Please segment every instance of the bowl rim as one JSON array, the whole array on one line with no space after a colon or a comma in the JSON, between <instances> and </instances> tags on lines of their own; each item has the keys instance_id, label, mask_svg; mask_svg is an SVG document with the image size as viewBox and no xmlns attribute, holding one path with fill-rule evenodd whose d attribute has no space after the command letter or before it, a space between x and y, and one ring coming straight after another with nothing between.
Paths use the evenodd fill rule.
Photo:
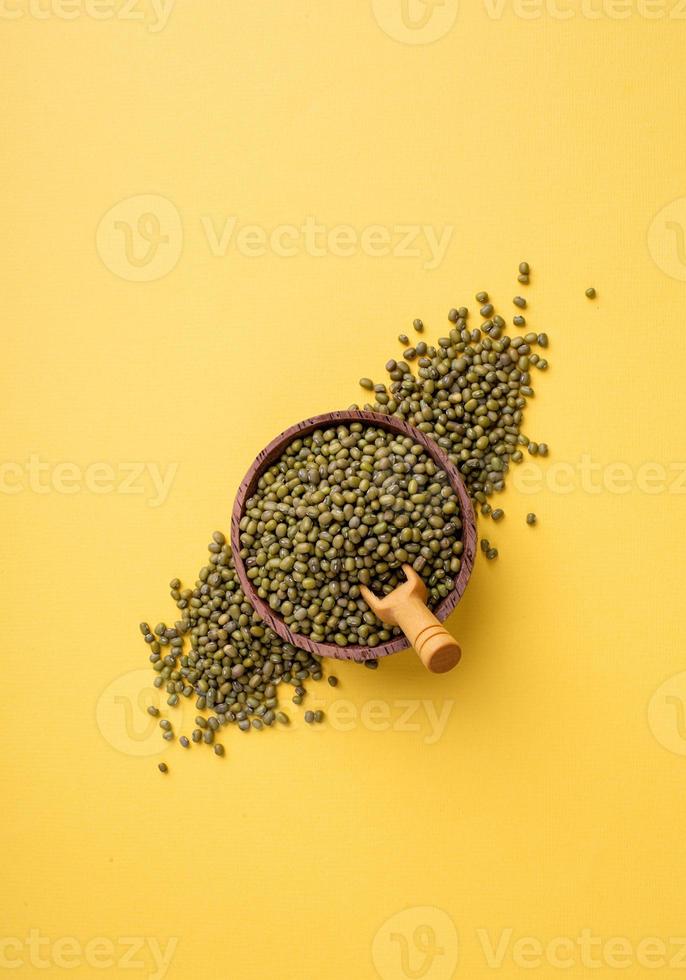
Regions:
<instances>
[{"instance_id":1,"label":"bowl rim","mask_svg":"<svg viewBox=\"0 0 686 980\"><path fill-rule=\"evenodd\" d=\"M399 435L408 436L421 445L431 457L447 474L452 488L458 497L461 510L463 551L460 569L455 578L452 589L433 611L440 622L444 621L456 607L467 586L475 561L477 537L475 512L463 479L456 467L435 441L419 429L403 420L377 412L350 409L318 414L288 427L278 435L257 455L240 484L235 498L231 520L231 544L236 571L244 593L262 620L277 633L280 638L298 648L330 658L359 661L374 660L409 648L410 644L404 636L373 647L358 644L344 647L329 643L319 643L291 630L274 610L255 591L240 553L240 524L247 501L253 494L261 474L281 456L285 447L298 438L308 435L318 429L353 422L359 422L380 427Z\"/></svg>"}]
</instances>

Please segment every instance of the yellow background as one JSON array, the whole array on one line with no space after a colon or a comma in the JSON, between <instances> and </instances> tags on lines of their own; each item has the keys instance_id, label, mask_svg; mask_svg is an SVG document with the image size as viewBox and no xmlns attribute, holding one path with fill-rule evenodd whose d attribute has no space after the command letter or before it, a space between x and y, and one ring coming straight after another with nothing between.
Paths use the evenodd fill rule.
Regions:
<instances>
[{"instance_id":1,"label":"yellow background","mask_svg":"<svg viewBox=\"0 0 686 980\"><path fill-rule=\"evenodd\" d=\"M3 55L2 888L0 933L6 958L23 965L8 974L156 975L147 944L132 969L120 957L122 936L179 940L166 976L364 979L451 976L455 932L460 936L456 974L472 980L493 975L477 932L514 930L500 976L530 973L512 958L516 938L623 937L635 951L624 976L673 975L639 965L638 943L684 935L683 487L643 485L641 466L656 462L673 475L684 458L685 269L678 229L686 227L684 12L650 20L642 7L560 6L531 18L464 0L449 28L429 44L422 28L403 27L397 2L178 0L160 31L149 1L146 20L25 15L0 19ZM343 663L336 693L325 684L309 686L325 708L339 698L359 713L352 729L306 726L293 705L291 729L243 736L225 730L226 758L162 742L138 703L148 671L138 620L174 619L167 581L194 581L211 531L228 528L234 490L254 455L283 426L360 398L357 377L379 378L397 334L422 315L432 339L446 331L446 312L486 288L509 319L522 258L532 264L528 320L551 335L550 372L536 376L524 431L552 446L535 489L508 487L503 524L484 525L501 558L478 563L467 593L452 620L464 661L452 675L431 678L409 652L387 659L375 673ZM423 255L213 254L204 224L454 228L445 258L427 269ZM122 224L96 243L97 227L117 203L142 196L170 201L181 221L162 246L181 255L161 279L132 282ZM61 483L60 463L177 466L171 490L159 507L147 480L143 493L93 492L83 478L72 494ZM114 965L64 969L58 940L72 936L81 948L95 936L111 941ZM537 975L615 975L574 961L564 971L544 962ZM38 493L25 475L31 454L49 465ZM551 466L574 466L570 493L547 479ZM25 942L32 928L48 939L40 968ZM628 493L614 492L607 467L627 464ZM423 702L449 712L434 741ZM398 702L413 700L418 731L402 723ZM578 475L585 453L599 467L592 486ZM439 953L419 949L431 929ZM539 524L528 528L524 515L534 509Z\"/></svg>"}]
</instances>

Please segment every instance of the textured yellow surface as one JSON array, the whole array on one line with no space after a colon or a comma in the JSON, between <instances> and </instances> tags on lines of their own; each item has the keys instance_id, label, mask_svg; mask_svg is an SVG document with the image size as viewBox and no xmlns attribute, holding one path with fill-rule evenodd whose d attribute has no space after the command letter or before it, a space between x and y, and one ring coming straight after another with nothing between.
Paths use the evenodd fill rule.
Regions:
<instances>
[{"instance_id":1,"label":"textured yellow surface","mask_svg":"<svg viewBox=\"0 0 686 980\"><path fill-rule=\"evenodd\" d=\"M0 967L17 976L265 977L382 980L539 976L677 976L683 933L686 660L683 629L684 395L686 11L679 1L421 4L418 0L151 3L4 0L0 18L4 94L2 435L2 754ZM167 581L195 578L212 528L227 529L234 490L255 453L286 424L358 399L357 377L380 373L400 331L421 315L432 338L446 331L446 311L487 288L508 319L521 258L533 265L527 318L551 335L550 372L540 375L524 431L552 446L549 460L516 472L503 499L507 519L485 532L501 549L498 563L480 562L452 622L465 654L454 674L432 678L409 652L386 660L376 673L342 664L339 687L312 686L331 723L311 729L293 705L290 730L225 736L226 758L165 744L140 709L139 692L151 678L136 623L173 617Z\"/></svg>"}]
</instances>

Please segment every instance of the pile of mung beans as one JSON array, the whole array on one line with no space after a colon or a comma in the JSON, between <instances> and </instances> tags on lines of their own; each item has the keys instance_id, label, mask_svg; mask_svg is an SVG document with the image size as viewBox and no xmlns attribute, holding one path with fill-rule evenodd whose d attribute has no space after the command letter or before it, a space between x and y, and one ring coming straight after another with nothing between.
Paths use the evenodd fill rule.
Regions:
<instances>
[{"instance_id":1,"label":"pile of mung beans","mask_svg":"<svg viewBox=\"0 0 686 980\"><path fill-rule=\"evenodd\" d=\"M401 581L398 568L406 558L428 579L432 605L447 593L459 567L461 548L459 510L442 472L435 469L422 447L381 430L350 425L324 431L292 444L248 505L241 541L251 577L259 592L296 632L343 645L356 642L372 647L394 636L359 599L359 582L385 595ZM414 344L402 332L398 338L403 350L386 363L389 384L362 378L360 383L375 399L359 407L405 420L437 442L457 468L480 514L499 523L505 512L488 501L504 488L509 467L529 456L547 456L548 447L521 432L526 404L534 394L533 373L547 370L548 334L526 328L527 300L518 294L512 299L514 336L506 332L506 322L485 291L476 294L479 320L464 306L448 312L449 330L433 345L425 342L423 320L413 320ZM289 723L289 717L279 709L277 691L282 682L293 686L292 702L301 706L306 696L306 682L323 678L321 658L283 641L258 616L241 589L229 544L221 532L213 533L208 556L192 589L174 578L169 585L180 616L173 625L140 623L156 676L153 683L167 692L167 705L173 708L181 698L194 698L199 714L190 739L183 734L178 740L185 749L195 742L212 744L217 755L224 755L223 746L215 740L227 724L245 731ZM309 501L279 506L288 496L288 486L301 486ZM517 283L529 285L530 265L520 262ZM480 544L488 559L498 558L498 549L483 537ZM159 721L165 740L176 738L171 721ZM323 721L323 712L306 711L307 723ZM360 500L366 479L371 501ZM537 515L528 513L526 523L534 527ZM383 461L393 456L390 472ZM365 476L360 460L369 461Z\"/></svg>"},{"instance_id":2,"label":"pile of mung beans","mask_svg":"<svg viewBox=\"0 0 686 980\"><path fill-rule=\"evenodd\" d=\"M368 377L360 379L360 387L374 393L375 401L350 407L388 414L407 421L436 441L457 467L474 502L481 514L497 522L504 517L504 511L488 502L493 494L503 490L510 465L521 463L525 452L532 456L548 456L548 444L532 440L521 431L527 400L534 396L533 371L547 371L548 362L544 354L550 344L547 333L530 330L511 336L505 332L506 321L495 309L486 292L475 294L481 320L471 326L473 318L465 306L448 311L449 331L433 346L420 339L425 329L422 319L413 320L413 330L421 336L412 346L406 333L397 337L404 349L398 358L393 357L384 365L391 384L375 383ZM520 311L527 310L527 300L517 294L511 302L518 311L512 318L513 326L526 329L526 320ZM529 264L521 262L517 281L527 285L530 277ZM499 555L488 540L482 539L481 548L491 560ZM528 515L527 524L536 524L535 514ZM417 370L414 374L410 365L416 362Z\"/></svg>"},{"instance_id":3,"label":"pile of mung beans","mask_svg":"<svg viewBox=\"0 0 686 980\"><path fill-rule=\"evenodd\" d=\"M305 695L304 681L322 678L320 658L284 642L262 622L242 591L234 566L230 545L221 532L215 531L209 544L209 556L193 588L183 588L178 578L170 582L171 596L180 612L180 618L172 625L161 622L152 629L146 621L140 624L141 633L149 646L156 687L165 689L169 707L177 705L181 697L196 698L197 710L213 712L208 718L198 715L191 741L212 744L220 727L233 724L243 731L268 727L277 722L287 725L289 716L278 710L276 688L282 681L294 685L293 701L300 705ZM171 723L164 718L159 723L166 737L174 738ZM152 709L150 713L156 716L159 709Z\"/></svg>"}]
</instances>

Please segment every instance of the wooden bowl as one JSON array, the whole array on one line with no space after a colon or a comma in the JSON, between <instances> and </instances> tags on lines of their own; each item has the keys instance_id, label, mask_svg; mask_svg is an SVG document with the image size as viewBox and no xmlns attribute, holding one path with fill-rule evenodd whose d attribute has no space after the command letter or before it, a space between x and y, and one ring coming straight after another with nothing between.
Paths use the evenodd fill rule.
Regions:
<instances>
[{"instance_id":1,"label":"wooden bowl","mask_svg":"<svg viewBox=\"0 0 686 980\"><path fill-rule=\"evenodd\" d=\"M275 438L257 456L240 485L235 500L231 521L231 542L236 570L244 593L259 615L282 639L298 648L326 657L359 661L373 660L408 648L409 644L404 636L373 647L358 645L340 647L335 644L314 642L307 636L293 632L270 606L256 594L244 563L240 556L240 523L248 500L254 495L260 475L279 458L290 443L317 430L347 423L358 422L375 426L402 436L408 436L423 447L438 466L446 472L451 486L458 498L461 510L463 551L460 568L451 591L432 612L442 622L454 610L466 587L474 564L477 538L475 516L469 495L458 471L440 447L424 433L404 421L380 413L352 410L331 412L315 416L290 427Z\"/></svg>"}]
</instances>

